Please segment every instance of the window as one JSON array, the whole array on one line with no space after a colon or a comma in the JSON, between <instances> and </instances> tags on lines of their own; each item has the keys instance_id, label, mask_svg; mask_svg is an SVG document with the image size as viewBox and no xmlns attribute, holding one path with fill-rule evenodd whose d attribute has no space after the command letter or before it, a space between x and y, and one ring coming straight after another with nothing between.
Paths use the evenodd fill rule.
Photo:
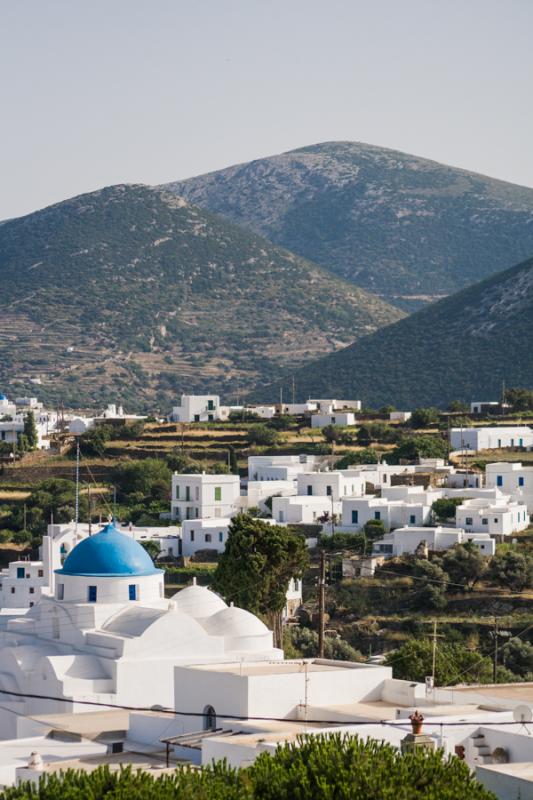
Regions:
<instances>
[{"instance_id":1,"label":"window","mask_svg":"<svg viewBox=\"0 0 533 800\"><path fill-rule=\"evenodd\" d=\"M17 579L25 578L25 568L23 567L17 567Z\"/></svg>"},{"instance_id":2,"label":"window","mask_svg":"<svg viewBox=\"0 0 533 800\"><path fill-rule=\"evenodd\" d=\"M484 525L488 525L488 518L482 518L482 524Z\"/></svg>"},{"instance_id":3,"label":"window","mask_svg":"<svg viewBox=\"0 0 533 800\"><path fill-rule=\"evenodd\" d=\"M130 601L134 601L138 599L137 596L138 592L137 591L137 585L132 584L128 586L128 591L129 599Z\"/></svg>"},{"instance_id":4,"label":"window","mask_svg":"<svg viewBox=\"0 0 533 800\"><path fill-rule=\"evenodd\" d=\"M416 516L414 515L410 515L409 522L410 520L410 524L415 524L416 522Z\"/></svg>"},{"instance_id":5,"label":"window","mask_svg":"<svg viewBox=\"0 0 533 800\"><path fill-rule=\"evenodd\" d=\"M213 411L214 409L214 402L211 398L209 401L208 399L208 405L207 407L209 411Z\"/></svg>"},{"instance_id":6,"label":"window","mask_svg":"<svg viewBox=\"0 0 533 800\"><path fill-rule=\"evenodd\" d=\"M195 414L194 417L194 422L200 422L200 416L199 414Z\"/></svg>"},{"instance_id":7,"label":"window","mask_svg":"<svg viewBox=\"0 0 533 800\"><path fill-rule=\"evenodd\" d=\"M176 486L176 492L175 494L176 500L179 500L180 496L180 488L179 484L177 485Z\"/></svg>"},{"instance_id":8,"label":"window","mask_svg":"<svg viewBox=\"0 0 533 800\"><path fill-rule=\"evenodd\" d=\"M312 496L313 494L313 489L312 485L307 485L307 494L308 496Z\"/></svg>"},{"instance_id":9,"label":"window","mask_svg":"<svg viewBox=\"0 0 533 800\"><path fill-rule=\"evenodd\" d=\"M211 705L207 705L204 709L204 721L203 726L204 730L214 730L216 727L216 714L215 709Z\"/></svg>"},{"instance_id":10,"label":"window","mask_svg":"<svg viewBox=\"0 0 533 800\"><path fill-rule=\"evenodd\" d=\"M195 489L195 500L199 500L200 494L200 490L199 486L196 486Z\"/></svg>"},{"instance_id":11,"label":"window","mask_svg":"<svg viewBox=\"0 0 533 800\"><path fill-rule=\"evenodd\" d=\"M523 447L523 438L520 438L519 441L519 446L522 447Z\"/></svg>"},{"instance_id":12,"label":"window","mask_svg":"<svg viewBox=\"0 0 533 800\"><path fill-rule=\"evenodd\" d=\"M30 601L29 606L30 608L34 606L34 603Z\"/></svg>"},{"instance_id":13,"label":"window","mask_svg":"<svg viewBox=\"0 0 533 800\"><path fill-rule=\"evenodd\" d=\"M510 442L510 446L513 447L514 447L514 438L511 438Z\"/></svg>"},{"instance_id":14,"label":"window","mask_svg":"<svg viewBox=\"0 0 533 800\"><path fill-rule=\"evenodd\" d=\"M60 582L57 586L57 592L56 590L57 599L59 600L63 600L64 598L64 584Z\"/></svg>"},{"instance_id":15,"label":"window","mask_svg":"<svg viewBox=\"0 0 533 800\"><path fill-rule=\"evenodd\" d=\"M494 518L494 523L497 524L498 522L498 518Z\"/></svg>"},{"instance_id":16,"label":"window","mask_svg":"<svg viewBox=\"0 0 533 800\"><path fill-rule=\"evenodd\" d=\"M224 536L224 534L221 530L218 535L219 541L221 543L223 542Z\"/></svg>"},{"instance_id":17,"label":"window","mask_svg":"<svg viewBox=\"0 0 533 800\"><path fill-rule=\"evenodd\" d=\"M519 487L523 487L524 485L524 478L523 476L519 476L518 481L518 485Z\"/></svg>"},{"instance_id":18,"label":"window","mask_svg":"<svg viewBox=\"0 0 533 800\"><path fill-rule=\"evenodd\" d=\"M208 414L208 420L209 422L213 422L214 420L214 415L212 414Z\"/></svg>"},{"instance_id":19,"label":"window","mask_svg":"<svg viewBox=\"0 0 533 800\"><path fill-rule=\"evenodd\" d=\"M34 587L29 587L29 593L34 595L35 591Z\"/></svg>"},{"instance_id":20,"label":"window","mask_svg":"<svg viewBox=\"0 0 533 800\"><path fill-rule=\"evenodd\" d=\"M327 496L331 496L332 494L332 488L329 484L327 487L326 485L326 494Z\"/></svg>"},{"instance_id":21,"label":"window","mask_svg":"<svg viewBox=\"0 0 533 800\"><path fill-rule=\"evenodd\" d=\"M470 527L473 523L473 518L469 517L466 517L465 522L466 525L470 525Z\"/></svg>"},{"instance_id":22,"label":"window","mask_svg":"<svg viewBox=\"0 0 533 800\"><path fill-rule=\"evenodd\" d=\"M212 539L212 535L208 533L206 533L204 539L205 542L207 543L211 543Z\"/></svg>"},{"instance_id":23,"label":"window","mask_svg":"<svg viewBox=\"0 0 533 800\"><path fill-rule=\"evenodd\" d=\"M44 571L41 569L39 569L38 572L38 577L40 578L44 577Z\"/></svg>"},{"instance_id":24,"label":"window","mask_svg":"<svg viewBox=\"0 0 533 800\"><path fill-rule=\"evenodd\" d=\"M284 522L284 513L281 509L278 514L278 521L280 522Z\"/></svg>"},{"instance_id":25,"label":"window","mask_svg":"<svg viewBox=\"0 0 533 800\"><path fill-rule=\"evenodd\" d=\"M195 533L196 532L192 531L190 533L190 541L193 542L194 542L195 538Z\"/></svg>"},{"instance_id":26,"label":"window","mask_svg":"<svg viewBox=\"0 0 533 800\"><path fill-rule=\"evenodd\" d=\"M96 602L97 600L97 586L88 586L87 596L88 600L88 602Z\"/></svg>"},{"instance_id":27,"label":"window","mask_svg":"<svg viewBox=\"0 0 533 800\"><path fill-rule=\"evenodd\" d=\"M218 486L214 488L214 496L215 502L220 502L222 499L222 487Z\"/></svg>"},{"instance_id":28,"label":"window","mask_svg":"<svg viewBox=\"0 0 533 800\"><path fill-rule=\"evenodd\" d=\"M381 513L380 511L376 511L374 514L374 519L377 520L381 520Z\"/></svg>"},{"instance_id":29,"label":"window","mask_svg":"<svg viewBox=\"0 0 533 800\"><path fill-rule=\"evenodd\" d=\"M358 524L358 510L352 510L351 515L351 520L352 524Z\"/></svg>"},{"instance_id":30,"label":"window","mask_svg":"<svg viewBox=\"0 0 533 800\"><path fill-rule=\"evenodd\" d=\"M186 502L189 502L191 499L191 495L190 488L191 487L187 486L185 488L185 498Z\"/></svg>"},{"instance_id":31,"label":"window","mask_svg":"<svg viewBox=\"0 0 533 800\"><path fill-rule=\"evenodd\" d=\"M499 487L503 486L503 476L499 475L498 475L496 479L496 485Z\"/></svg>"},{"instance_id":32,"label":"window","mask_svg":"<svg viewBox=\"0 0 533 800\"><path fill-rule=\"evenodd\" d=\"M11 587L11 594L14 594L16 590L15 591L15 587Z\"/></svg>"}]
</instances>

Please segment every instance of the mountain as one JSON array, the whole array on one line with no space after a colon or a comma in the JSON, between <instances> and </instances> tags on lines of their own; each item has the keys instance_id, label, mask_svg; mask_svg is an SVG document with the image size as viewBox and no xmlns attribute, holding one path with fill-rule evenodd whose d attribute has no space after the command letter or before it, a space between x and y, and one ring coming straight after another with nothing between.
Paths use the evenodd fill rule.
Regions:
<instances>
[{"instance_id":1,"label":"mountain","mask_svg":"<svg viewBox=\"0 0 533 800\"><path fill-rule=\"evenodd\" d=\"M340 347L402 316L402 312L313 264L167 192L141 185L119 185L71 199L24 217L0 224L0 284L2 288L2 313L0 317L0 386L10 394L30 390L29 380L42 381L37 393L44 399L74 404L96 404L120 399L131 408L166 406L182 391L219 390L221 395L272 377L281 366L294 365Z\"/></svg>"},{"instance_id":2,"label":"mountain","mask_svg":"<svg viewBox=\"0 0 533 800\"><path fill-rule=\"evenodd\" d=\"M501 395L502 381L508 386L533 387L533 352L531 347L533 327L533 258L427 307L396 323L362 339L347 348L309 364L294 373L297 394L301 399L311 396L360 398L366 406L377 407L390 403L405 409L428 405L444 406L452 400L495 400ZM262 387L256 394L271 398L278 390L278 386ZM287 387L293 384L286 379Z\"/></svg>"},{"instance_id":3,"label":"mountain","mask_svg":"<svg viewBox=\"0 0 533 800\"><path fill-rule=\"evenodd\" d=\"M321 265L392 302L409 309L458 290L529 257L533 251L533 190L389 149L353 142L326 142L166 185L169 189L204 208L220 214Z\"/></svg>"}]
</instances>

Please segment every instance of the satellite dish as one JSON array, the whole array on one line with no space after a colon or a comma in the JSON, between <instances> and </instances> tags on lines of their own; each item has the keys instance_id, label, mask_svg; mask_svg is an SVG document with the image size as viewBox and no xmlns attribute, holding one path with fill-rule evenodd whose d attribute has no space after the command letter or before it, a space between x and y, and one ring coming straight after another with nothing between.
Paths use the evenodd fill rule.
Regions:
<instances>
[{"instance_id":1,"label":"satellite dish","mask_svg":"<svg viewBox=\"0 0 533 800\"><path fill-rule=\"evenodd\" d=\"M529 705L521 704L516 706L513 710L513 717L515 721L524 724L528 723L533 721L533 710Z\"/></svg>"}]
</instances>

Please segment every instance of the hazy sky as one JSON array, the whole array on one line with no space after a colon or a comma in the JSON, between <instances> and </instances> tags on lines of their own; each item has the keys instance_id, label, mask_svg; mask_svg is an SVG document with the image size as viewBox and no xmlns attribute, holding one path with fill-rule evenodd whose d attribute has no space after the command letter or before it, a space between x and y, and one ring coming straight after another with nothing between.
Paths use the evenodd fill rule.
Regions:
<instances>
[{"instance_id":1,"label":"hazy sky","mask_svg":"<svg viewBox=\"0 0 533 800\"><path fill-rule=\"evenodd\" d=\"M157 183L185 177L324 140L357 140L395 148L533 187L533 0L0 0L0 108L1 112L0 219L23 214L61 199L117 182Z\"/></svg>"}]
</instances>

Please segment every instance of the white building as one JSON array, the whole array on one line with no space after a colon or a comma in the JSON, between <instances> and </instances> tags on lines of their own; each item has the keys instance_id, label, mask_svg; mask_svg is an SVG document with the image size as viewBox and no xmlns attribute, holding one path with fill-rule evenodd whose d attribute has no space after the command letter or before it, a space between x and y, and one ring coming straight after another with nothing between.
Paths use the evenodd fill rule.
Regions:
<instances>
[{"instance_id":1,"label":"white building","mask_svg":"<svg viewBox=\"0 0 533 800\"><path fill-rule=\"evenodd\" d=\"M302 416L318 410L318 404L314 401L308 401L303 403L282 403L279 407L281 415L298 416Z\"/></svg>"},{"instance_id":2,"label":"white building","mask_svg":"<svg viewBox=\"0 0 533 800\"><path fill-rule=\"evenodd\" d=\"M495 552L495 542L487 533L467 533L462 529L438 526L434 527L407 527L399 528L373 543L372 554L376 556L397 557L414 553L421 544L425 543L429 551L436 551L445 550L469 540L473 541L484 556L492 556Z\"/></svg>"},{"instance_id":3,"label":"white building","mask_svg":"<svg viewBox=\"0 0 533 800\"><path fill-rule=\"evenodd\" d=\"M521 447L527 448L533 446L533 430L525 426L511 426L507 427L450 428L450 448L455 451L462 450L478 451L482 450Z\"/></svg>"},{"instance_id":4,"label":"white building","mask_svg":"<svg viewBox=\"0 0 533 800\"><path fill-rule=\"evenodd\" d=\"M47 450L50 446L49 436L57 429L58 417L57 412L44 410L42 404L38 402L36 398L18 398L13 404L5 395L0 393L0 442L5 442L13 446L13 451L15 451L21 434L23 434L26 415L30 412L33 413L37 435L37 448Z\"/></svg>"},{"instance_id":5,"label":"white building","mask_svg":"<svg viewBox=\"0 0 533 800\"><path fill-rule=\"evenodd\" d=\"M267 511L266 501L274 496L289 496L296 495L297 491L294 480L274 480L248 481L246 489L247 489L246 497L241 499L246 500L246 509L258 508L262 511Z\"/></svg>"},{"instance_id":6,"label":"white building","mask_svg":"<svg viewBox=\"0 0 533 800\"><path fill-rule=\"evenodd\" d=\"M432 522L432 512L431 505L424 501L398 500L389 500L385 497L367 496L357 498L344 498L342 502L342 513L339 528L347 532L360 532L368 521L382 521L386 530L406 526L421 526Z\"/></svg>"},{"instance_id":7,"label":"white building","mask_svg":"<svg viewBox=\"0 0 533 800\"><path fill-rule=\"evenodd\" d=\"M231 518L210 518L208 519L184 519L182 523L182 555L190 557L200 550L211 550L221 553L224 551L228 535L228 529L231 522Z\"/></svg>"},{"instance_id":8,"label":"white building","mask_svg":"<svg viewBox=\"0 0 533 800\"><path fill-rule=\"evenodd\" d=\"M92 699L113 705L175 706L196 708L182 686L175 687L175 670L178 665L243 661L278 661L284 655L272 645L272 633L256 617L241 609L227 606L220 597L198 587L183 590L170 602L164 599L163 572L157 569L142 546L109 525L97 534L82 541L73 549L56 575L55 597L43 597L21 618L8 621L6 632L0 633L0 670L2 687L8 687L19 694L6 697L3 707L22 715L91 710L76 701ZM12 736L16 728L16 714L0 712L0 736ZM39 699L36 695L69 699L67 703L56 700ZM192 729L199 724L195 717L189 723ZM180 697L175 701L176 688Z\"/></svg>"},{"instance_id":9,"label":"white building","mask_svg":"<svg viewBox=\"0 0 533 800\"><path fill-rule=\"evenodd\" d=\"M316 472L323 460L323 457L301 454L303 455L255 456L249 456L248 461L248 477L249 481L286 481L291 480L295 482L300 473Z\"/></svg>"},{"instance_id":10,"label":"white building","mask_svg":"<svg viewBox=\"0 0 533 800\"><path fill-rule=\"evenodd\" d=\"M77 544L97 531L99 526L73 522L66 524L50 524L39 549L39 561L21 560L10 562L7 568L0 570L0 608L9 609L26 609L32 607L42 596L54 594L56 570L60 569L67 556ZM126 536L140 542L150 540L156 542L160 549L160 557L177 557L181 552L181 529L175 526L155 527L140 527L129 525L120 527L120 532Z\"/></svg>"},{"instance_id":11,"label":"white building","mask_svg":"<svg viewBox=\"0 0 533 800\"><path fill-rule=\"evenodd\" d=\"M231 517L238 512L241 506L240 497L240 480L238 475L192 474L180 474L175 472L172 477L171 518L179 521L196 519Z\"/></svg>"},{"instance_id":12,"label":"white building","mask_svg":"<svg viewBox=\"0 0 533 800\"><path fill-rule=\"evenodd\" d=\"M218 395L189 395L183 394L181 397L181 405L173 407L172 412L169 418L172 422L190 423L195 422L208 422L224 420L228 418L229 414L228 408L220 405L220 399Z\"/></svg>"},{"instance_id":13,"label":"white building","mask_svg":"<svg viewBox=\"0 0 533 800\"><path fill-rule=\"evenodd\" d=\"M412 415L412 412L408 411L393 411L389 413L389 421L393 422L403 423L408 422Z\"/></svg>"},{"instance_id":14,"label":"white building","mask_svg":"<svg viewBox=\"0 0 533 800\"><path fill-rule=\"evenodd\" d=\"M525 466L518 462L495 462L486 466L485 478L486 486L497 489L503 493L510 496L518 502L523 502L527 505L529 514L533 514L533 466Z\"/></svg>"},{"instance_id":15,"label":"white building","mask_svg":"<svg viewBox=\"0 0 533 800\"><path fill-rule=\"evenodd\" d=\"M298 474L297 480L297 494L303 496L323 496L332 497L334 501L338 501L345 497L363 496L365 492L365 482L358 471L343 470L345 471L329 471Z\"/></svg>"},{"instance_id":16,"label":"white building","mask_svg":"<svg viewBox=\"0 0 533 800\"><path fill-rule=\"evenodd\" d=\"M248 406L242 410L254 414L263 419L272 419L276 414L276 405L259 405L257 406Z\"/></svg>"},{"instance_id":17,"label":"white building","mask_svg":"<svg viewBox=\"0 0 533 800\"><path fill-rule=\"evenodd\" d=\"M508 536L516 532L526 529L529 525L529 514L525 504L510 500L508 497L504 497L489 504L484 499L469 499L456 508L456 525L470 532L481 532L496 536Z\"/></svg>"},{"instance_id":18,"label":"white building","mask_svg":"<svg viewBox=\"0 0 533 800\"><path fill-rule=\"evenodd\" d=\"M292 496L288 497L273 497L272 504L272 515L274 520L278 523L284 524L288 523L299 524L319 524L318 519L327 514L339 514L341 509L341 503L333 501L332 497L324 496Z\"/></svg>"},{"instance_id":19,"label":"white building","mask_svg":"<svg viewBox=\"0 0 533 800\"><path fill-rule=\"evenodd\" d=\"M338 400L329 398L321 399L312 398L309 402L315 405L315 406L321 414L331 414L338 411L348 410L355 411L360 411L362 407L361 400Z\"/></svg>"},{"instance_id":20,"label":"white building","mask_svg":"<svg viewBox=\"0 0 533 800\"><path fill-rule=\"evenodd\" d=\"M356 423L355 413L351 412L339 412L341 411L330 414L311 414L311 428L322 428L330 425L346 427L347 426L354 426Z\"/></svg>"}]
</instances>

